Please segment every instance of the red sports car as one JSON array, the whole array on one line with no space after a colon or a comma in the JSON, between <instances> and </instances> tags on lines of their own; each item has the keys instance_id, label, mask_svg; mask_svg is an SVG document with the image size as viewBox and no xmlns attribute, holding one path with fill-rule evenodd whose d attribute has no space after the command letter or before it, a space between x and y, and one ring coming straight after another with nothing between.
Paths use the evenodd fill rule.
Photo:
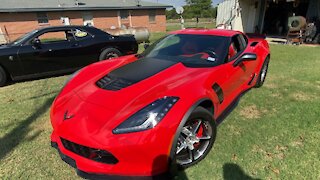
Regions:
<instances>
[{"instance_id":1,"label":"red sports car","mask_svg":"<svg viewBox=\"0 0 320 180\"><path fill-rule=\"evenodd\" d=\"M255 37L251 38L241 32L225 30L189 29L173 32L157 41L146 49L142 54L126 56L90 65L75 73L70 79L55 100L51 110L51 120L53 131L51 136L52 146L58 149L63 160L77 169L79 175L86 178L113 177L138 177L143 178L161 175L177 167L186 168L199 162L208 154L214 143L217 131L216 127L238 102L240 96L250 88L262 86L266 77L270 55L268 43L262 38Z\"/></svg>"}]
</instances>

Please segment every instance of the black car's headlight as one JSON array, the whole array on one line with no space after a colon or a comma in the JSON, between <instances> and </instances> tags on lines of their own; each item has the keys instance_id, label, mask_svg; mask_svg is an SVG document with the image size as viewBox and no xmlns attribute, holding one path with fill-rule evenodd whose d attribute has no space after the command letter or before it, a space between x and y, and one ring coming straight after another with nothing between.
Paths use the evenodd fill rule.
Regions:
<instances>
[{"instance_id":1,"label":"black car's headlight","mask_svg":"<svg viewBox=\"0 0 320 180\"><path fill-rule=\"evenodd\" d=\"M178 100L180 98L176 97L166 97L159 99L148 105L130 117L114 129L113 132L115 134L120 134L125 133L136 132L145 130L150 129L156 126L165 116L168 112Z\"/></svg>"}]
</instances>

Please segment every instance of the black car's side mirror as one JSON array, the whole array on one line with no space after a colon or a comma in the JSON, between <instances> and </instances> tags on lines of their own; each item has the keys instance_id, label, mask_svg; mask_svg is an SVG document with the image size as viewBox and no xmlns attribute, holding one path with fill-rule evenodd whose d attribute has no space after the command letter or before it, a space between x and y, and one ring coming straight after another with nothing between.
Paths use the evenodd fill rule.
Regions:
<instances>
[{"instance_id":1,"label":"black car's side mirror","mask_svg":"<svg viewBox=\"0 0 320 180\"><path fill-rule=\"evenodd\" d=\"M144 49L147 49L150 45L151 44L144 44Z\"/></svg>"},{"instance_id":2,"label":"black car's side mirror","mask_svg":"<svg viewBox=\"0 0 320 180\"><path fill-rule=\"evenodd\" d=\"M257 59L257 55L252 53L246 53L244 54L236 60L233 64L234 67L239 65L241 62L248 61L255 61Z\"/></svg>"},{"instance_id":3,"label":"black car's side mirror","mask_svg":"<svg viewBox=\"0 0 320 180\"><path fill-rule=\"evenodd\" d=\"M40 39L36 38L32 40L32 45L36 48L40 48L41 43Z\"/></svg>"}]
</instances>

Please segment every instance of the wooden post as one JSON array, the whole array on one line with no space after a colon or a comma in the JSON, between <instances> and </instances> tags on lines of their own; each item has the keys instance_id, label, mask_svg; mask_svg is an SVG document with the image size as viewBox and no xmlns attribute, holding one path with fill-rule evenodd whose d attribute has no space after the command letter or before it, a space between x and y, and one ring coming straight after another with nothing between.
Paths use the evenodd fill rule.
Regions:
<instances>
[{"instance_id":1,"label":"wooden post","mask_svg":"<svg viewBox=\"0 0 320 180\"><path fill-rule=\"evenodd\" d=\"M5 25L4 24L5 35L7 43L10 43L11 41L9 34Z\"/></svg>"}]
</instances>

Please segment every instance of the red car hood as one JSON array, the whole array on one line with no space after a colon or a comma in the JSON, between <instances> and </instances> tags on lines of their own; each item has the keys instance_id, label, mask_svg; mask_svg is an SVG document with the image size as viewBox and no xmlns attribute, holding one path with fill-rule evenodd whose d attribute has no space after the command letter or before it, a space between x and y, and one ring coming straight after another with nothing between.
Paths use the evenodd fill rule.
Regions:
<instances>
[{"instance_id":1,"label":"red car hood","mask_svg":"<svg viewBox=\"0 0 320 180\"><path fill-rule=\"evenodd\" d=\"M82 140L96 139L93 137L100 137L101 133L107 138L108 133L112 133L112 129L141 109L159 98L166 96L176 96L183 99L182 94L186 96L199 89L199 86L203 85L208 77L208 73L215 71L215 68L190 68L185 66L181 63L177 63L153 75L127 87L117 90L108 90L98 87L96 84L100 79L119 67L127 66L133 60L118 62L113 61L95 64L85 69L72 81L65 87L72 90L64 101L62 95L59 99L59 103L56 102L55 107L52 111L52 115L60 120L54 121L53 126L59 126L59 132L65 132L68 128L77 129L72 136L69 132L68 137L78 137L78 135L84 133L88 134L88 138ZM70 120L64 120L66 113L75 116ZM190 93L184 93L187 91Z\"/></svg>"},{"instance_id":2,"label":"red car hood","mask_svg":"<svg viewBox=\"0 0 320 180\"><path fill-rule=\"evenodd\" d=\"M157 98L160 98L166 96L179 96L177 89L187 86L192 83L191 81L205 80L205 78L200 78L208 72L208 68L190 68L186 67L181 63L177 63L153 75L120 90L108 90L100 88L96 85L97 81L110 72L110 70L105 73L100 74L93 78L84 86L75 90L75 92L83 101L103 107L109 110L113 110L115 112L121 112L122 115L132 113L132 111L136 111L152 102ZM210 70L212 73L212 68ZM193 86L191 85L189 88Z\"/></svg>"}]
</instances>

